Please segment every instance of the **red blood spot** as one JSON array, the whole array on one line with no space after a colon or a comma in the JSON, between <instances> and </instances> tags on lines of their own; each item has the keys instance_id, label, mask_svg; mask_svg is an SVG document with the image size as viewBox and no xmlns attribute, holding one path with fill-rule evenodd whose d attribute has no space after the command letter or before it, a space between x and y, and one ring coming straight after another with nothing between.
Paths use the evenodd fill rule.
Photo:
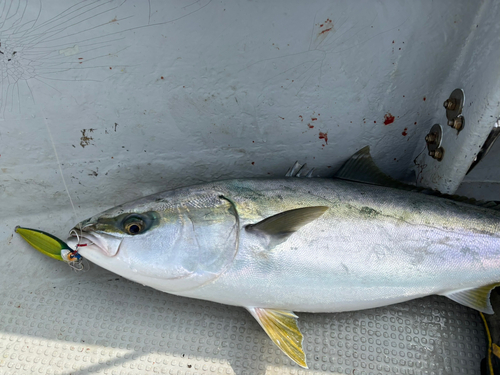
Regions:
<instances>
[{"instance_id":1,"label":"red blood spot","mask_svg":"<svg viewBox=\"0 0 500 375\"><path fill-rule=\"evenodd\" d=\"M373 122L376 123L376 121Z\"/></svg>"},{"instance_id":2,"label":"red blood spot","mask_svg":"<svg viewBox=\"0 0 500 375\"><path fill-rule=\"evenodd\" d=\"M83 60L83 58L78 58L79 60Z\"/></svg>"},{"instance_id":3,"label":"red blood spot","mask_svg":"<svg viewBox=\"0 0 500 375\"><path fill-rule=\"evenodd\" d=\"M323 27L323 24L321 24L320 27Z\"/></svg>"},{"instance_id":4,"label":"red blood spot","mask_svg":"<svg viewBox=\"0 0 500 375\"><path fill-rule=\"evenodd\" d=\"M327 166L327 168L331 168L331 166Z\"/></svg>"},{"instance_id":5,"label":"red blood spot","mask_svg":"<svg viewBox=\"0 0 500 375\"><path fill-rule=\"evenodd\" d=\"M384 115L384 124L387 125L388 125L394 122L395 118L391 113L388 113Z\"/></svg>"},{"instance_id":6,"label":"red blood spot","mask_svg":"<svg viewBox=\"0 0 500 375\"><path fill-rule=\"evenodd\" d=\"M396 42L393 40L392 43L393 44Z\"/></svg>"},{"instance_id":7,"label":"red blood spot","mask_svg":"<svg viewBox=\"0 0 500 375\"><path fill-rule=\"evenodd\" d=\"M424 101L426 101L426 97L424 95L423 100Z\"/></svg>"},{"instance_id":8,"label":"red blood spot","mask_svg":"<svg viewBox=\"0 0 500 375\"><path fill-rule=\"evenodd\" d=\"M109 67L110 71L112 68L113 67Z\"/></svg>"},{"instance_id":9,"label":"red blood spot","mask_svg":"<svg viewBox=\"0 0 500 375\"><path fill-rule=\"evenodd\" d=\"M331 28L327 28L329 29L326 29L320 32L320 34L323 34L333 29Z\"/></svg>"},{"instance_id":10,"label":"red blood spot","mask_svg":"<svg viewBox=\"0 0 500 375\"><path fill-rule=\"evenodd\" d=\"M279 117L283 120L284 120L286 119L280 116L277 117Z\"/></svg>"},{"instance_id":11,"label":"red blood spot","mask_svg":"<svg viewBox=\"0 0 500 375\"><path fill-rule=\"evenodd\" d=\"M252 143L255 143L255 141L252 141Z\"/></svg>"},{"instance_id":12,"label":"red blood spot","mask_svg":"<svg viewBox=\"0 0 500 375\"><path fill-rule=\"evenodd\" d=\"M326 144L328 144L328 135L327 133L319 132L319 139L324 139Z\"/></svg>"},{"instance_id":13,"label":"red blood spot","mask_svg":"<svg viewBox=\"0 0 500 375\"><path fill-rule=\"evenodd\" d=\"M406 127L402 133L403 136L407 136L407 130L408 130Z\"/></svg>"},{"instance_id":14,"label":"red blood spot","mask_svg":"<svg viewBox=\"0 0 500 375\"><path fill-rule=\"evenodd\" d=\"M318 115L319 116L320 116L319 112Z\"/></svg>"},{"instance_id":15,"label":"red blood spot","mask_svg":"<svg viewBox=\"0 0 500 375\"><path fill-rule=\"evenodd\" d=\"M414 122L414 125L417 125L417 122Z\"/></svg>"},{"instance_id":16,"label":"red blood spot","mask_svg":"<svg viewBox=\"0 0 500 375\"><path fill-rule=\"evenodd\" d=\"M318 119L314 117L311 118L312 121L316 121Z\"/></svg>"},{"instance_id":17,"label":"red blood spot","mask_svg":"<svg viewBox=\"0 0 500 375\"><path fill-rule=\"evenodd\" d=\"M161 77L162 81L164 78L162 75Z\"/></svg>"},{"instance_id":18,"label":"red blood spot","mask_svg":"<svg viewBox=\"0 0 500 375\"><path fill-rule=\"evenodd\" d=\"M398 159L394 158L394 162L395 161Z\"/></svg>"},{"instance_id":19,"label":"red blood spot","mask_svg":"<svg viewBox=\"0 0 500 375\"><path fill-rule=\"evenodd\" d=\"M256 163L254 162L250 163L253 165Z\"/></svg>"},{"instance_id":20,"label":"red blood spot","mask_svg":"<svg viewBox=\"0 0 500 375\"><path fill-rule=\"evenodd\" d=\"M313 128L315 127L309 123L308 126L308 127L312 129Z\"/></svg>"},{"instance_id":21,"label":"red blood spot","mask_svg":"<svg viewBox=\"0 0 500 375\"><path fill-rule=\"evenodd\" d=\"M303 116L301 115L298 116L301 118L301 123L303 120Z\"/></svg>"}]
</instances>

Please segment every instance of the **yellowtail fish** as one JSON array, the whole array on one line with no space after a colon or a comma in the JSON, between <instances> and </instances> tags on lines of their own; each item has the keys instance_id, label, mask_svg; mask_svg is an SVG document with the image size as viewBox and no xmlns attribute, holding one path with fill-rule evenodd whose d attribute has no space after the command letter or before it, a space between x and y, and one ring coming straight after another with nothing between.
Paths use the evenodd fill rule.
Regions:
<instances>
[{"instance_id":1,"label":"yellowtail fish","mask_svg":"<svg viewBox=\"0 0 500 375\"><path fill-rule=\"evenodd\" d=\"M490 290L500 283L500 211L418 192L384 175L377 169L365 147L340 169L337 179L303 178L265 179L240 179L201 184L152 195L113 208L82 222L75 229L85 247L79 249L80 254L91 261L126 278L168 293L243 307L251 313L276 345L299 366L307 367L296 312L337 312L374 308L431 295L443 295L459 303L485 313L493 313L489 299ZM294 176L305 174L295 168L287 174ZM74 248L78 240L72 236L67 243Z\"/></svg>"}]
</instances>

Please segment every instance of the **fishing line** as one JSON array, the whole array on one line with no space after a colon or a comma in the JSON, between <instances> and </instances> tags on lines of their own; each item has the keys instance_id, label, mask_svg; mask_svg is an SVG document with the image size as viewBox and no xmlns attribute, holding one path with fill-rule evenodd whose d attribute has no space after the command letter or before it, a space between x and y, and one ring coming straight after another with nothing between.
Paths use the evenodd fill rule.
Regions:
<instances>
[{"instance_id":1,"label":"fishing line","mask_svg":"<svg viewBox=\"0 0 500 375\"><path fill-rule=\"evenodd\" d=\"M55 144L52 135L50 128L46 119L44 117L44 120L49 136L52 147L53 148L61 178L65 189L69 199L74 215L76 222L77 218L76 208L75 207L65 180ZM84 271L86 267L80 262L69 262L70 267L76 271ZM78 249L80 245L81 238L76 231L77 230L73 230L69 233L74 232L78 240L76 248L73 253L77 253ZM78 224L80 231L80 235L82 232L81 223Z\"/></svg>"},{"instance_id":2,"label":"fishing line","mask_svg":"<svg viewBox=\"0 0 500 375\"><path fill-rule=\"evenodd\" d=\"M73 212L75 216L75 221L77 217L77 215L76 210L68 188L63 174L61 165L56 148L48 122L44 120L49 136L51 143L56 159L58 166L58 167L62 180L64 186L73 210Z\"/></svg>"}]
</instances>

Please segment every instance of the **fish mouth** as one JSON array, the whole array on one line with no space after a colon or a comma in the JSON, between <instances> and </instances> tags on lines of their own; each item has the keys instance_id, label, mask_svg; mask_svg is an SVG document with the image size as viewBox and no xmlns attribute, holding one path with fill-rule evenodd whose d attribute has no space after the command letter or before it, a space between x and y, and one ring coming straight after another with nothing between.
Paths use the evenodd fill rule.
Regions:
<instances>
[{"instance_id":1,"label":"fish mouth","mask_svg":"<svg viewBox=\"0 0 500 375\"><path fill-rule=\"evenodd\" d=\"M97 248L100 252L109 257L113 257L118 254L122 240L121 238L116 238L112 236L105 234L94 232L90 233L86 227L82 229L75 227L70 232L70 237L68 240L68 245L77 250L91 250Z\"/></svg>"}]
</instances>

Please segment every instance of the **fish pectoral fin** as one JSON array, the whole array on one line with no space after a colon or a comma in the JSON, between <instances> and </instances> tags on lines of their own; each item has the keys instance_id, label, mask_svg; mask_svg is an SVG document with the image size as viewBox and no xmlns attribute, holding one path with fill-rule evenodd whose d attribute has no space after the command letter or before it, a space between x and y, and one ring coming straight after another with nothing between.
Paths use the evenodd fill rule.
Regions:
<instances>
[{"instance_id":1,"label":"fish pectoral fin","mask_svg":"<svg viewBox=\"0 0 500 375\"><path fill-rule=\"evenodd\" d=\"M297 321L298 317L292 312L283 310L271 309L252 307L247 307L247 309L258 322L274 343L293 361L303 368L307 368L306 357L302 348L303 336L297 325Z\"/></svg>"},{"instance_id":2,"label":"fish pectoral fin","mask_svg":"<svg viewBox=\"0 0 500 375\"><path fill-rule=\"evenodd\" d=\"M250 224L245 227L246 231L264 234L270 237L270 247L273 247L287 239L292 234L303 226L319 218L329 207L323 206L313 206L285 211L267 218L255 224Z\"/></svg>"},{"instance_id":3,"label":"fish pectoral fin","mask_svg":"<svg viewBox=\"0 0 500 375\"><path fill-rule=\"evenodd\" d=\"M500 283L496 283L477 288L472 288L455 291L441 295L445 296L454 301L465 306L472 308L481 312L489 314L494 314L494 312L490 300L490 293L495 287L500 286Z\"/></svg>"}]
</instances>

